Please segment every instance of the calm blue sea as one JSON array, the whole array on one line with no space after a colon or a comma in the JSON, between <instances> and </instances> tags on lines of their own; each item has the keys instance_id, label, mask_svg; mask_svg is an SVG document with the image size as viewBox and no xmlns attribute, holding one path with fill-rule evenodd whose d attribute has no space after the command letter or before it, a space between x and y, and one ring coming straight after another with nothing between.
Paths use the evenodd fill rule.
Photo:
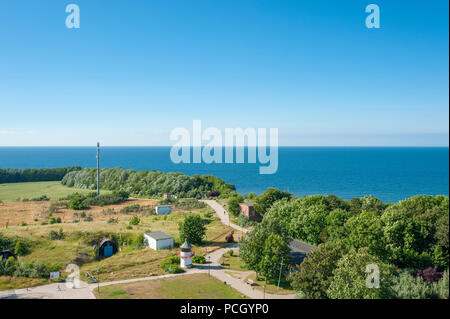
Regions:
<instances>
[{"instance_id":1,"label":"calm blue sea","mask_svg":"<svg viewBox=\"0 0 450 319\"><path fill-rule=\"evenodd\" d=\"M155 170L166 172L181 172L189 175L196 174L209 174L217 176L234 185L240 193L254 192L260 193L268 187L276 187L283 190L287 190L297 195L326 194L334 194L345 199L367 195L373 195L387 202L398 201L418 194L449 195L449 147L428 148L408 147L283 147L279 148L279 167L277 173L272 175L259 175L258 164L175 164L171 162L169 152L171 147L101 147L101 166L140 170L140 169ZM96 147L0 147L0 168L29 168L71 166L96 167Z\"/></svg>"}]
</instances>

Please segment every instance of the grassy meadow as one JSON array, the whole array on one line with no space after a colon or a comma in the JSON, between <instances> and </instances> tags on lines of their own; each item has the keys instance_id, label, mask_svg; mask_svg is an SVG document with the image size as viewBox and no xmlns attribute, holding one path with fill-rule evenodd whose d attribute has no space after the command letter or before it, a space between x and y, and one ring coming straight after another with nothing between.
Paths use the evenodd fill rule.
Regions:
<instances>
[{"instance_id":1,"label":"grassy meadow","mask_svg":"<svg viewBox=\"0 0 450 319\"><path fill-rule=\"evenodd\" d=\"M85 193L92 192L92 190L80 189L73 188L62 185L60 181L51 181L49 182L37 182L15 183L8 183L0 184L0 201L13 201L36 198L45 195L53 200L57 200L61 198L64 198L73 193L77 192L81 193ZM110 191L101 191L104 193L108 193Z\"/></svg>"},{"instance_id":2,"label":"grassy meadow","mask_svg":"<svg viewBox=\"0 0 450 319\"><path fill-rule=\"evenodd\" d=\"M144 281L133 283L122 284L100 287L100 294L96 289L93 291L97 298L102 299L195 299L242 299L247 298L229 286L207 274L193 274L191 275L184 275L167 278Z\"/></svg>"},{"instance_id":3,"label":"grassy meadow","mask_svg":"<svg viewBox=\"0 0 450 319\"><path fill-rule=\"evenodd\" d=\"M41 262L47 264L59 264L63 270L68 264L74 263L80 266L81 280L87 280L86 271L95 274L100 271L101 281L108 281L164 274L159 265L163 259L178 254L178 248L155 251L147 247L137 248L133 242L142 232L162 231L174 237L176 246L180 244L178 229L178 225L187 215L196 213L211 221L206 226L206 235L203 245L193 247L196 254L205 254L219 248L226 246L225 237L232 229L224 226L210 207L187 209L174 208L170 215L156 215L146 212L136 212L123 210L129 206L152 208L158 204L158 199L132 199L120 204L92 207L83 211L77 211L66 208L59 208L51 212L52 205L60 202L55 200L18 202L4 201L0 203L0 232L9 238L17 237L26 242L29 249L28 253L18 258L22 262ZM9 198L46 195L55 198L63 197L66 191L78 191L53 182L31 183L14 196L10 193ZM121 237L127 241L114 256L104 259L96 258L92 242L112 235L117 238ZM47 283L47 280L39 280L27 278L0 277L0 290L24 287ZM60 190L53 193L37 191L36 184L54 185L46 189ZM65 234L63 238L56 240L50 236L51 231ZM136 215L141 219L138 225L130 225L129 220ZM49 223L50 218L59 218L61 223ZM8 184L14 189L20 184ZM5 191L1 196L7 198Z\"/></svg>"}]
</instances>

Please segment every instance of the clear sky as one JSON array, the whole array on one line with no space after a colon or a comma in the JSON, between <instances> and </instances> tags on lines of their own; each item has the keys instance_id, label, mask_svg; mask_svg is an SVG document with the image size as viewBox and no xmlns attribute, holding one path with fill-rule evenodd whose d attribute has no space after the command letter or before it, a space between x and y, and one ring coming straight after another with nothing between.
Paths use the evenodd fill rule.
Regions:
<instances>
[{"instance_id":1,"label":"clear sky","mask_svg":"<svg viewBox=\"0 0 450 319\"><path fill-rule=\"evenodd\" d=\"M118 0L114 1L86 0L61 1L0 0L0 146L75 145L95 145L97 138L104 145L171 145L169 134L172 129L182 126L192 131L192 120L202 120L204 127L278 128L280 145L426 145L448 145L449 121L449 30L448 1L418 1L232 0ZM65 25L67 14L64 9L69 2L79 5L81 13L80 29L68 29ZM367 29L365 6L376 3L381 11L381 29Z\"/></svg>"}]
</instances>

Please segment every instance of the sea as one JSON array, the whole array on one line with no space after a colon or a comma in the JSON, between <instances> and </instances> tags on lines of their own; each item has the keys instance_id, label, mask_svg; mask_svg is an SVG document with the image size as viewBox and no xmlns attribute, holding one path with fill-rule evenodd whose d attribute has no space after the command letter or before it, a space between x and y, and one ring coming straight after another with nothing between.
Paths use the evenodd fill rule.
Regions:
<instances>
[{"instance_id":1,"label":"sea","mask_svg":"<svg viewBox=\"0 0 450 319\"><path fill-rule=\"evenodd\" d=\"M449 147L280 147L278 151L278 169L275 174L263 175L259 173L260 163L210 163L184 163L176 164L172 162L170 155L170 147L101 147L100 158L100 167L121 167L125 169L143 170L155 170L165 172L181 172L189 175L200 174L216 175L228 183L234 184L239 193L255 192L259 194L269 187L274 187L288 191L298 196L317 194L333 194L346 199L372 195L386 202L396 202L412 196L424 194L431 195L449 195ZM72 166L96 167L96 146L92 147L0 147L0 168L34 168Z\"/></svg>"}]
</instances>

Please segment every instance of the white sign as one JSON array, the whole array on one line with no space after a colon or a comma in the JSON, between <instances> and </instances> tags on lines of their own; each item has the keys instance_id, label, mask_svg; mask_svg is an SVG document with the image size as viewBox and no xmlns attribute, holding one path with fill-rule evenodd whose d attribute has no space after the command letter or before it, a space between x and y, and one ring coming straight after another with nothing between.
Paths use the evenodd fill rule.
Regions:
<instances>
[{"instance_id":1,"label":"white sign","mask_svg":"<svg viewBox=\"0 0 450 319\"><path fill-rule=\"evenodd\" d=\"M55 272L50 272L50 280L57 279L59 279L60 273L61 272L57 271Z\"/></svg>"}]
</instances>

